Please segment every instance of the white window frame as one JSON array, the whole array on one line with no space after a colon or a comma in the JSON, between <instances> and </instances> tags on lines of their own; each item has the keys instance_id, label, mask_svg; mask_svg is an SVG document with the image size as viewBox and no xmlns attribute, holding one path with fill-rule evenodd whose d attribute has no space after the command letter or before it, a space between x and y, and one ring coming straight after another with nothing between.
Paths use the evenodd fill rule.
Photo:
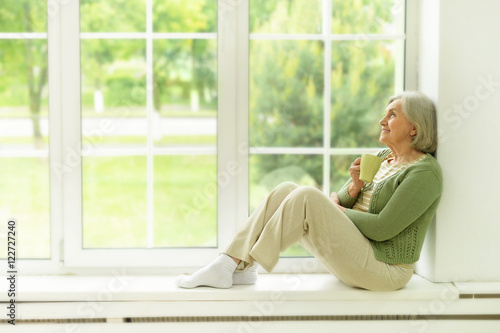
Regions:
<instances>
[{"instance_id":1,"label":"white window frame","mask_svg":"<svg viewBox=\"0 0 500 333\"><path fill-rule=\"evenodd\" d=\"M278 154L289 153L323 155L324 168L323 187L325 194L330 192L330 160L332 155L360 154L374 149L335 149L330 147L330 121L324 121L324 146L320 148L277 148L249 147L248 135L249 39L318 39L325 41L325 73L331 73L331 41L339 38L355 40L378 37L363 35L337 36L331 34L331 1L323 0L323 21L325 33L308 37L303 35L250 35L248 26L249 0L218 0L219 17L218 24L218 141L217 145L218 161L218 175L224 174L237 165L237 173L231 176L230 182L218 188L218 248L130 249L82 249L82 239L81 156L72 152L79 151L81 142L80 97L80 38L79 1L55 1L48 0L49 94L51 221L51 260L21 260L19 269L25 274L101 272L114 268L124 267L132 271L174 272L205 265L221 252L229 243L239 227L246 221L248 215L249 183L248 163L250 154ZM418 0L406 0L406 35L397 37L405 39L404 80L405 89L417 89L417 44ZM281 258L275 272L322 271L321 267L314 258ZM329 120L330 104L330 78L325 76L324 118ZM61 173L61 167L69 166L72 171ZM152 7L152 0L147 0L148 9ZM148 87L153 79L148 75ZM151 43L152 39L148 38L146 43ZM150 110L147 117L151 121ZM152 96L149 90L147 98Z\"/></svg>"},{"instance_id":2,"label":"white window frame","mask_svg":"<svg viewBox=\"0 0 500 333\"><path fill-rule=\"evenodd\" d=\"M80 152L81 143L80 96L80 80L74 80L80 77L80 40L96 34L81 33L79 27L79 2L75 1L64 7L63 20L69 20L61 24L65 27L62 44L72 46L61 49L62 59L67 60L63 64L62 93L65 112L63 114L64 129L63 136L65 161L74 161L72 171L63 174L63 197L68 199L68 203L64 205L63 219L64 223L64 264L69 267L155 267L159 265L173 267L202 266L221 253L234 233L235 207L233 176L228 186L218 186L218 246L213 248L152 248L152 233L148 234L148 248L140 249L84 249L82 242L82 214L81 181L82 177L81 156L76 156L70 152ZM218 138L218 174L227 172L226 167L236 163L234 136L235 121L235 86L236 78L234 69L236 57L235 30L235 11L226 14L226 21L219 21L219 37L231 41L226 44L219 43L218 62L219 73ZM147 68L147 112L148 126L152 125L152 88L153 83L152 70L152 43L154 38L151 19L152 0L147 0L147 32L138 34L124 34L125 39L132 36L146 40ZM148 138L148 217L148 223L152 222L152 164L153 142ZM161 34L170 38L203 38L210 34ZM120 34L97 34L100 38L118 38Z\"/></svg>"}]
</instances>

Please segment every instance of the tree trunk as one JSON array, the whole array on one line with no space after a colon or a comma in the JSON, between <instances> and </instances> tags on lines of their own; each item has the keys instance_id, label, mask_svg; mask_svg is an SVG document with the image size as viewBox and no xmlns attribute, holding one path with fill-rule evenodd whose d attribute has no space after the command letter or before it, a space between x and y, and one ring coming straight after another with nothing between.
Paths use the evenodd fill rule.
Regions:
<instances>
[{"instance_id":1,"label":"tree trunk","mask_svg":"<svg viewBox=\"0 0 500 333\"><path fill-rule=\"evenodd\" d=\"M153 81L153 103L154 111L160 113L161 109L161 105L162 89L161 85L163 84L162 80L157 79Z\"/></svg>"},{"instance_id":2,"label":"tree trunk","mask_svg":"<svg viewBox=\"0 0 500 333\"><path fill-rule=\"evenodd\" d=\"M195 41L193 41L195 40L191 41L191 71L190 96L190 103L191 111L194 112L198 112L199 110L199 102L197 86L197 72L196 67L197 65L196 60L196 56Z\"/></svg>"}]
</instances>

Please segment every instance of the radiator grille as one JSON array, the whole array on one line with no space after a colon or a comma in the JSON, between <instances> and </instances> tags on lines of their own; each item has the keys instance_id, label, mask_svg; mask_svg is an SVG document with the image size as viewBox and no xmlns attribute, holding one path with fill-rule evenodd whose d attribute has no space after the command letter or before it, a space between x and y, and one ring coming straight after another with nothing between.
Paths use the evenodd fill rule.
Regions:
<instances>
[{"instance_id":1,"label":"radiator grille","mask_svg":"<svg viewBox=\"0 0 500 333\"><path fill-rule=\"evenodd\" d=\"M383 320L394 321L423 320L500 320L500 314L489 314L487 315L338 315L316 316L209 316L159 317L141 317L123 318L123 323L144 323L167 322L183 322L187 323L192 322L259 322L282 321L385 321ZM35 324L45 323L50 324L58 324L73 323L77 324L96 323L105 323L109 321L105 318L95 318L92 319L16 319L16 323ZM0 320L0 324L8 323L8 320ZM116 324L116 318L112 320Z\"/></svg>"}]
</instances>

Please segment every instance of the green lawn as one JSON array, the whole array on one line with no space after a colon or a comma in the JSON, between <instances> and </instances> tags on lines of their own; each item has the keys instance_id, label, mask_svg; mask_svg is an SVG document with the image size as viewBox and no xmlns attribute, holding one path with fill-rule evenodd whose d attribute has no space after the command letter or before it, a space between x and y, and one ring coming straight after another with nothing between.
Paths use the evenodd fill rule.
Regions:
<instances>
[{"instance_id":1,"label":"green lawn","mask_svg":"<svg viewBox=\"0 0 500 333\"><path fill-rule=\"evenodd\" d=\"M129 248L146 246L147 228L147 172L146 157L140 156L124 157L85 157L83 165L84 247L120 247ZM216 205L216 185L213 179L216 173L216 156L200 155L198 156L158 156L154 158L153 187L154 231L154 247L217 246Z\"/></svg>"},{"instance_id":2,"label":"green lawn","mask_svg":"<svg viewBox=\"0 0 500 333\"><path fill-rule=\"evenodd\" d=\"M6 232L7 218L17 218L17 253L19 258L50 258L50 228L49 223L50 219L49 210L49 164L47 158L0 158L0 217L2 232ZM6 239L0 237L0 248L7 249ZM0 258L6 258L6 251L0 252ZM17 178L13 175L23 175Z\"/></svg>"}]
</instances>

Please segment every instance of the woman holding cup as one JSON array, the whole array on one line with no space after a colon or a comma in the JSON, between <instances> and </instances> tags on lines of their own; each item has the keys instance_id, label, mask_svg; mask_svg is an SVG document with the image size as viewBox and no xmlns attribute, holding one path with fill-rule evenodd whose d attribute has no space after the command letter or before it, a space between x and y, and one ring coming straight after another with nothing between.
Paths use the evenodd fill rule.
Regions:
<instances>
[{"instance_id":1,"label":"woman holding cup","mask_svg":"<svg viewBox=\"0 0 500 333\"><path fill-rule=\"evenodd\" d=\"M270 273L279 259L279 253L298 241L325 265L327 269L345 283L352 286L372 290L395 290L403 287L411 279L415 263L418 259L428 227L436 211L442 193L442 178L440 166L433 156L437 147L437 120L435 106L429 98L419 92L405 92L391 98L380 122L381 128L380 141L389 147L372 157L356 158L349 170L351 178L337 193L333 192L329 198L315 187L302 187L292 183L284 183L275 188L251 215L243 229L239 231L226 251L210 264L191 275L178 277L178 286L185 288L208 286L219 288L228 288L235 284L253 284L257 279L257 263ZM359 176L372 170L373 180Z\"/></svg>"}]
</instances>

